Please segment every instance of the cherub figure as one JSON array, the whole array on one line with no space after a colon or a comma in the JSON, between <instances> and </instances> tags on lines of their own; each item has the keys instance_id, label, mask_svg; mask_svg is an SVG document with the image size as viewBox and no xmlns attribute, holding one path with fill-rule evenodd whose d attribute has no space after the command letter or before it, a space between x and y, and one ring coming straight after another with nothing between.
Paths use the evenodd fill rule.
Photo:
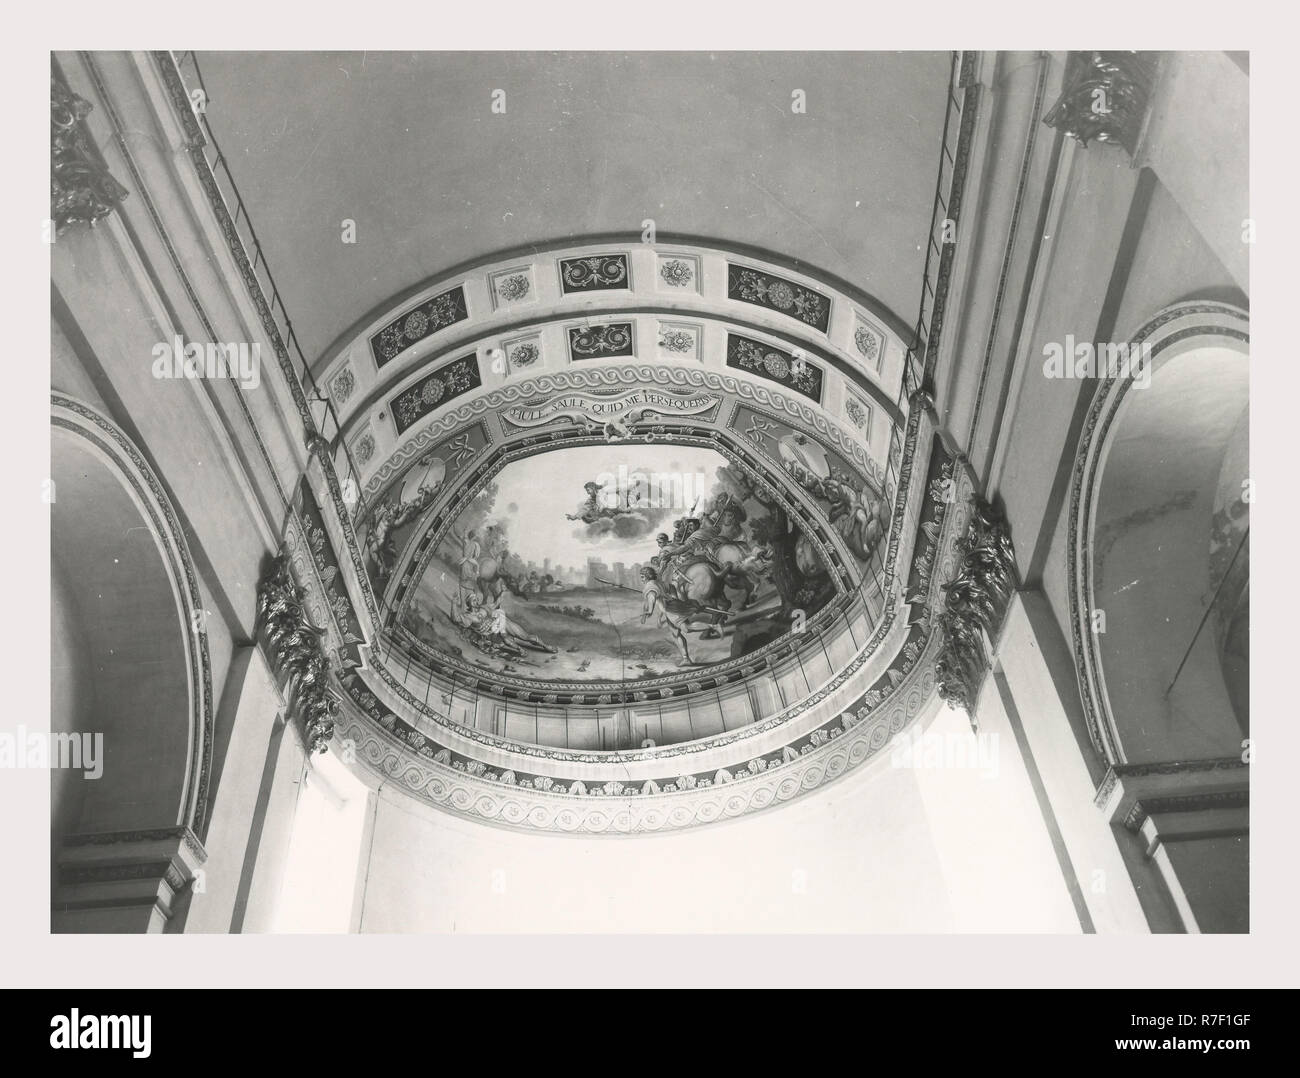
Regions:
<instances>
[{"instance_id":1,"label":"cherub figure","mask_svg":"<svg viewBox=\"0 0 1300 1078\"><path fill-rule=\"evenodd\" d=\"M589 481L584 484L587 497L578 514L566 514L566 519L575 521L580 520L587 524L594 524L603 519L612 519L630 513L631 509L614 505L602 504L602 492L605 488L604 484Z\"/></svg>"}]
</instances>

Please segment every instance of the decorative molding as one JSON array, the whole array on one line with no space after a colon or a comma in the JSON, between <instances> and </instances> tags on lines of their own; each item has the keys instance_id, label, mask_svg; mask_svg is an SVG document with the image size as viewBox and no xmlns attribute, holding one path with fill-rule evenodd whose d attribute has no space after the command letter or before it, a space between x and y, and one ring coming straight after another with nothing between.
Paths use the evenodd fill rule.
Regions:
<instances>
[{"instance_id":1,"label":"decorative molding","mask_svg":"<svg viewBox=\"0 0 1300 1078\"><path fill-rule=\"evenodd\" d=\"M971 510L966 530L956 544L960 562L954 579L940 587L946 596L936 622L943 643L935 667L940 696L952 707L966 710L973 729L978 729L976 706L981 685L991 667L991 646L986 652L985 641L995 643L1017 581L1014 554L1006 519L981 497L973 493L970 498ZM930 485L929 498L950 499L954 490L951 474Z\"/></svg>"},{"instance_id":2,"label":"decorative molding","mask_svg":"<svg viewBox=\"0 0 1300 1078\"><path fill-rule=\"evenodd\" d=\"M396 779L411 795L443 809L528 830L576 833L631 833L675 830L751 813L789 800L839 777L878 753L920 713L933 691L933 672L924 647L919 645L907 673L879 679L883 685L791 744L717 767L655 779L560 778L533 775L453 754L395 717L393 723L365 718L347 706L339 737L352 743L358 761L384 779ZM857 668L856 663L825 688L762 725L766 728L790 720L790 711L804 712L839 691ZM721 739L679 746L679 755L712 749ZM604 753L606 761L639 754ZM538 755L555 759L565 754L548 752Z\"/></svg>"},{"instance_id":3,"label":"decorative molding","mask_svg":"<svg viewBox=\"0 0 1300 1078\"><path fill-rule=\"evenodd\" d=\"M392 398L390 402L390 410L399 435L403 433L422 418L438 408L481 386L477 354L472 353L444 365L427 374Z\"/></svg>"},{"instance_id":4,"label":"decorative molding","mask_svg":"<svg viewBox=\"0 0 1300 1078\"><path fill-rule=\"evenodd\" d=\"M489 289L494 309L505 307L526 305L537 301L537 295L533 280L533 273L531 265L523 265L498 271L489 276Z\"/></svg>"},{"instance_id":5,"label":"decorative molding","mask_svg":"<svg viewBox=\"0 0 1300 1078\"><path fill-rule=\"evenodd\" d=\"M839 453L889 498L901 495L894 516L887 564L891 564L897 548L904 494L911 476L911 462L917 441L919 411L914 409L906 429L898 489L885 491L880 468L852 434L835 426L822 412L789 395L776 393L760 383L679 364L594 368L573 368L503 385L455 407L419 431L376 469L364 487L364 510L359 511L359 518L375 505L408 468L445 439L449 433L480 416L498 415L512 405L577 389L635 389L650 385L684 389L701 389L730 394L782 418Z\"/></svg>"},{"instance_id":6,"label":"decorative molding","mask_svg":"<svg viewBox=\"0 0 1300 1078\"><path fill-rule=\"evenodd\" d=\"M609 437L611 427L623 437L631 437L630 425L650 421L657 417L693 416L705 412L716 411L721 399L711 394L681 394L650 389L639 389L611 395L574 392L558 396L550 395L504 408L498 414L503 424L520 429L530 429L565 420L580 422L590 431L599 431Z\"/></svg>"},{"instance_id":7,"label":"decorative molding","mask_svg":"<svg viewBox=\"0 0 1300 1078\"><path fill-rule=\"evenodd\" d=\"M558 300L561 305L586 304L584 293L560 293L558 260L583 256L587 253L636 252L630 256L631 289L607 292L600 298L618 305L632 293L645 299L669 297L692 305L699 302L706 283L714 305L724 295L728 262L746 261L747 266L784 278L806 280L813 289L831 298L832 308L843 306L864 311L887 331L891 348L904 347L915 329L912 316L902 317L853 283L804 261L792 259L783 253L720 237L660 231L655 245L646 245L641 231L603 232L554 236L526 244L498 248L450 266L436 276L424 277L372 307L330 345L320 358L319 369L326 369L359 343L364 343L367 333L413 303L457 283L465 283L468 292L477 279L489 293L487 281L492 274L526 265L531 266L539 293ZM657 272L658 262L676 259L695 264L695 286L689 289L670 287ZM643 251L654 255L653 269L639 277L637 264ZM716 313L722 320L733 316L720 310ZM845 341L848 356L853 354L851 342ZM723 300L724 309L736 306ZM818 332L807 326L812 337ZM547 288L547 277L555 286Z\"/></svg>"},{"instance_id":8,"label":"decorative molding","mask_svg":"<svg viewBox=\"0 0 1300 1078\"><path fill-rule=\"evenodd\" d=\"M880 329L866 319L859 313L855 313L853 340L854 347L857 353L872 370L880 373L885 348L886 336Z\"/></svg>"},{"instance_id":9,"label":"decorative molding","mask_svg":"<svg viewBox=\"0 0 1300 1078\"><path fill-rule=\"evenodd\" d=\"M779 312L813 327L823 333L829 330L831 302L829 297L810 288L752 267L732 263L728 265L728 298L756 305Z\"/></svg>"},{"instance_id":10,"label":"decorative molding","mask_svg":"<svg viewBox=\"0 0 1300 1078\"><path fill-rule=\"evenodd\" d=\"M602 324L574 326L567 328L567 338L571 361L631 357L635 354L634 343L635 328L633 322L611 322Z\"/></svg>"},{"instance_id":11,"label":"decorative molding","mask_svg":"<svg viewBox=\"0 0 1300 1078\"><path fill-rule=\"evenodd\" d=\"M967 450L972 452L983 410L996 342L1001 324L1008 284L1015 258L1031 168L1039 132L1038 116L1045 88L1049 63L1047 54L1040 59L1035 87L1033 104L1018 176L1016 193L1009 225L1006 230L1006 240L982 357L979 377L969 427ZM1034 239L1034 247L1040 247L1049 236ZM1062 182L1058 174L1057 183Z\"/></svg>"},{"instance_id":12,"label":"decorative molding","mask_svg":"<svg viewBox=\"0 0 1300 1078\"><path fill-rule=\"evenodd\" d=\"M561 750L506 741L484 732L463 727L434 711L407 691L389 672L384 662L377 662L374 668L390 691L414 713L424 715L430 722L492 749L545 759L580 762L627 762L655 757L662 758L705 751L720 745L731 744L768 731L802 713L803 704L822 699L825 692L791 706L779 714L746 727L700 741L677 744L646 752ZM860 646L857 656L837 673L825 691L832 692L853 675L874 655L893 627L897 611L894 575L899 553L903 522L909 505L910 477L925 410L917 396L909 421L902 473L885 565L885 590L888 598L883 616L869 639ZM927 560L950 566L955 563L951 554L939 557L940 548L955 550L954 540L963 522L960 513L939 517L937 527L920 531L917 548L928 550ZM928 603L933 603L933 595L917 595L914 589L908 601L913 607L907 640L898 654L910 663L931 633ZM889 670L863 697L863 702L872 708L883 701L902 676Z\"/></svg>"},{"instance_id":13,"label":"decorative molding","mask_svg":"<svg viewBox=\"0 0 1300 1078\"><path fill-rule=\"evenodd\" d=\"M76 917L78 911L134 909L147 918L137 928L158 927L174 915L176 898L186 890L207 858L206 850L187 826L65 836L58 852L52 908L56 920Z\"/></svg>"},{"instance_id":14,"label":"decorative molding","mask_svg":"<svg viewBox=\"0 0 1300 1078\"><path fill-rule=\"evenodd\" d=\"M365 468L373 458L376 450L376 444L374 436L369 424L367 424L361 428L352 444L352 453L359 467Z\"/></svg>"},{"instance_id":15,"label":"decorative molding","mask_svg":"<svg viewBox=\"0 0 1300 1078\"><path fill-rule=\"evenodd\" d=\"M106 832L89 832L75 833L65 836L62 843L64 847L118 845L160 841L177 840L201 862L207 859L206 849L190 827L185 824L172 827Z\"/></svg>"},{"instance_id":16,"label":"decorative molding","mask_svg":"<svg viewBox=\"0 0 1300 1078\"><path fill-rule=\"evenodd\" d=\"M206 140L196 118L193 105L171 52L159 51L152 53L158 70L172 100L173 108L188 139L186 147L211 209L268 339L272 344L283 376L290 390L307 438L316 433L316 427L301 382L257 273L247 252L243 238L231 214L204 150ZM212 340L222 339L213 333ZM339 513L343 512L340 498Z\"/></svg>"},{"instance_id":17,"label":"decorative molding","mask_svg":"<svg viewBox=\"0 0 1300 1078\"><path fill-rule=\"evenodd\" d=\"M901 425L907 420L898 391L906 346L899 318L844 282L772 254L721 242L692 248L693 238L660 247L640 245L633 236L564 237L539 248L514 248L460 264L375 308L332 346L313 369L328 369L356 356L379 326L452 285L462 284L472 310L470 318L387 364L378 378L363 379L339 418L349 441L358 427L369 421L378 435L382 456L402 445L402 436L392 444L381 435L389 426L392 395L434 365L450 361L474 348L501 361L480 364L483 382L494 387L548 370L585 365L570 355L567 329L579 324L630 322L634 328L633 354L647 361L682 361L687 355L666 350L681 338L664 336L669 345L660 348L660 323L682 320L709 326L698 335L694 361L711 370L726 369L727 333L734 331L814 362L823 374L822 400L851 435L841 409L846 388L871 403L877 419L867 449L880 457L877 477L885 470L886 439L879 422ZM776 278L806 284L829 299L836 321L829 336L803 321L764 306L726 299L727 264L741 262ZM559 260L627 252L631 288L590 293L562 294L558 274ZM853 345L854 314L860 314L884 333L882 369L874 370ZM532 271L534 303L498 305L493 280L527 268ZM660 262L678 261L692 273L695 288L669 285L658 273ZM530 365L512 363L506 342L533 337L538 356Z\"/></svg>"},{"instance_id":18,"label":"decorative molding","mask_svg":"<svg viewBox=\"0 0 1300 1078\"><path fill-rule=\"evenodd\" d=\"M821 402L823 377L821 369L801 356L739 334L729 333L727 339L726 365L778 383L792 389L818 404Z\"/></svg>"},{"instance_id":19,"label":"decorative molding","mask_svg":"<svg viewBox=\"0 0 1300 1078\"><path fill-rule=\"evenodd\" d=\"M514 338L503 342L502 349L505 354L510 375L531 370L543 366L542 340L540 333L526 336Z\"/></svg>"},{"instance_id":20,"label":"decorative molding","mask_svg":"<svg viewBox=\"0 0 1300 1078\"><path fill-rule=\"evenodd\" d=\"M1207 791L1189 794L1137 799L1130 808L1123 821L1125 828L1132 832L1139 832L1148 818L1155 814L1175 813L1249 807L1249 790L1231 790Z\"/></svg>"},{"instance_id":21,"label":"decorative molding","mask_svg":"<svg viewBox=\"0 0 1300 1078\"><path fill-rule=\"evenodd\" d=\"M340 700L329 684L331 665L321 642L326 630L311 624L305 609L306 590L295 583L290 572L287 552L281 551L257 586L257 620L272 669L287 679L292 701L298 712L309 752L325 752L334 731Z\"/></svg>"},{"instance_id":22,"label":"decorative molding","mask_svg":"<svg viewBox=\"0 0 1300 1078\"><path fill-rule=\"evenodd\" d=\"M330 391L336 403L341 406L350 398L356 386L356 381L354 373L349 365L345 364L330 380Z\"/></svg>"},{"instance_id":23,"label":"decorative molding","mask_svg":"<svg viewBox=\"0 0 1300 1078\"><path fill-rule=\"evenodd\" d=\"M354 661L359 661L354 646L365 643L364 634L340 569L338 558L327 532L322 514L306 475L300 483L299 520L302 530L302 540L312 564L313 571L323 590L323 598L338 633L340 661L344 660L344 653L349 653Z\"/></svg>"},{"instance_id":24,"label":"decorative molding","mask_svg":"<svg viewBox=\"0 0 1300 1078\"><path fill-rule=\"evenodd\" d=\"M566 294L613 290L625 290L631 287L629 263L627 254L614 253L566 258L559 260L560 281L562 293Z\"/></svg>"},{"instance_id":25,"label":"decorative molding","mask_svg":"<svg viewBox=\"0 0 1300 1078\"><path fill-rule=\"evenodd\" d=\"M335 511L334 516L355 575L355 579L372 626L377 630L380 620L372 589L362 561L348 503L343 494L333 462L333 453L328 441L314 432L308 439L309 450L315 456L324 480L329 499Z\"/></svg>"},{"instance_id":26,"label":"decorative molding","mask_svg":"<svg viewBox=\"0 0 1300 1078\"><path fill-rule=\"evenodd\" d=\"M142 203L155 227L174 271L189 300L198 316L209 341L220 341L222 335L217 333L195 290L194 285L173 243L156 206L150 198L139 169L122 133L122 124L104 87L94 61L88 53L83 53L86 69L104 101L104 110L113 126L116 135L118 151L126 161L126 168L129 169ZM279 478L279 474L263 438L241 389L234 394L234 399L244 420L266 468L266 473L274 486L283 507L289 506L289 500ZM187 110L187 116L181 118L188 136L197 126L192 108ZM218 215L218 224L222 229L222 235L227 238L223 219ZM204 143L199 134L197 143L191 140L190 147L196 147ZM274 525L268 517L268 525L273 532ZM175 65L170 65L173 75ZM237 388L239 382L232 382ZM164 82L166 82L166 72L164 72ZM200 183L204 179L200 174ZM199 149L199 157L203 156ZM240 273L244 273L241 266Z\"/></svg>"},{"instance_id":27,"label":"decorative molding","mask_svg":"<svg viewBox=\"0 0 1300 1078\"><path fill-rule=\"evenodd\" d=\"M961 93L960 119L956 148L950 159L952 163L946 206L946 219L961 236L959 224L980 102L981 86L974 78L975 53L967 49L961 56L959 82ZM929 324L926 335L923 385L928 387L933 383L951 281L956 243L943 243L935 283ZM953 98L950 88L950 109Z\"/></svg>"},{"instance_id":28,"label":"decorative molding","mask_svg":"<svg viewBox=\"0 0 1300 1078\"><path fill-rule=\"evenodd\" d=\"M700 263L698 255L660 254L657 256L658 284L659 290L699 292Z\"/></svg>"},{"instance_id":29,"label":"decorative molding","mask_svg":"<svg viewBox=\"0 0 1300 1078\"><path fill-rule=\"evenodd\" d=\"M650 385L696 387L730 394L785 414L806 429L825 437L873 482L883 484L882 469L852 434L840 430L821 410L810 407L796 397L781 394L758 382L687 365L630 364L586 369L579 367L545 374L496 387L468 401L460 402L399 447L366 483L364 493L368 504L382 487L446 433L480 415L496 413L508 404L572 389Z\"/></svg>"},{"instance_id":30,"label":"decorative molding","mask_svg":"<svg viewBox=\"0 0 1300 1078\"><path fill-rule=\"evenodd\" d=\"M1138 778L1159 775L1191 774L1218 771L1243 770L1249 766L1238 757L1221 757L1200 760L1155 762L1131 764L1113 764L1109 766L1099 785L1094 798L1094 804L1101 809L1105 807L1120 780L1132 777Z\"/></svg>"},{"instance_id":31,"label":"decorative molding","mask_svg":"<svg viewBox=\"0 0 1300 1078\"><path fill-rule=\"evenodd\" d=\"M852 393L846 393L844 404L844 412L850 423L857 431L864 442L869 442L872 428L872 419L874 412L871 406Z\"/></svg>"},{"instance_id":32,"label":"decorative molding","mask_svg":"<svg viewBox=\"0 0 1300 1078\"><path fill-rule=\"evenodd\" d=\"M681 359L702 359L701 346L703 327L697 323L666 320L658 320L657 342L660 353L666 358Z\"/></svg>"},{"instance_id":33,"label":"decorative molding","mask_svg":"<svg viewBox=\"0 0 1300 1078\"><path fill-rule=\"evenodd\" d=\"M424 301L393 319L369 339L370 349L377 368L381 368L415 345L441 330L468 318L469 314L463 286L458 285Z\"/></svg>"}]
</instances>

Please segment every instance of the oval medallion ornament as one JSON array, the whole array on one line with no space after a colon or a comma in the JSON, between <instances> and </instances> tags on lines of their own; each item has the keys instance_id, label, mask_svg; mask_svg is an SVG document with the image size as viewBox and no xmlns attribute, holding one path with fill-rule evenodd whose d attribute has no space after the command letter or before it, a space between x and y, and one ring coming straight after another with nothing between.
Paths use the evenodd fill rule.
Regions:
<instances>
[{"instance_id":1,"label":"oval medallion ornament","mask_svg":"<svg viewBox=\"0 0 1300 1078\"><path fill-rule=\"evenodd\" d=\"M795 299L793 289L784 282L774 282L767 287L768 298L778 308L785 310L793 306Z\"/></svg>"},{"instance_id":2,"label":"oval medallion ornament","mask_svg":"<svg viewBox=\"0 0 1300 1078\"><path fill-rule=\"evenodd\" d=\"M427 404L435 404L441 399L444 394L445 390L441 381L435 378L428 381L422 389L421 394L423 401Z\"/></svg>"},{"instance_id":3,"label":"oval medallion ornament","mask_svg":"<svg viewBox=\"0 0 1300 1078\"><path fill-rule=\"evenodd\" d=\"M428 326L428 319L422 312L416 311L409 315L405 321L404 328L405 336L411 340L418 340L425 332Z\"/></svg>"},{"instance_id":4,"label":"oval medallion ornament","mask_svg":"<svg viewBox=\"0 0 1300 1078\"><path fill-rule=\"evenodd\" d=\"M858 326L854 337L855 345L860 354L869 361L875 361L879 350L879 342L875 335L865 326Z\"/></svg>"},{"instance_id":5,"label":"oval medallion ornament","mask_svg":"<svg viewBox=\"0 0 1300 1078\"><path fill-rule=\"evenodd\" d=\"M527 296L530 290L530 285L527 277L521 273L503 278L498 284L497 291L500 298L509 302L515 302Z\"/></svg>"},{"instance_id":6,"label":"oval medallion ornament","mask_svg":"<svg viewBox=\"0 0 1300 1078\"><path fill-rule=\"evenodd\" d=\"M673 287L684 287L690 284L693 278L693 270L690 264L680 259L672 259L663 263L660 268L660 275L667 284Z\"/></svg>"},{"instance_id":7,"label":"oval medallion ornament","mask_svg":"<svg viewBox=\"0 0 1300 1078\"><path fill-rule=\"evenodd\" d=\"M785 358L776 352L768 352L764 358L764 367L769 374L778 379L784 379L788 375L790 368Z\"/></svg>"},{"instance_id":8,"label":"oval medallion ornament","mask_svg":"<svg viewBox=\"0 0 1300 1078\"><path fill-rule=\"evenodd\" d=\"M540 353L538 347L535 343L529 342L517 346L511 351L510 356L511 363L517 367L529 367L538 359Z\"/></svg>"}]
</instances>

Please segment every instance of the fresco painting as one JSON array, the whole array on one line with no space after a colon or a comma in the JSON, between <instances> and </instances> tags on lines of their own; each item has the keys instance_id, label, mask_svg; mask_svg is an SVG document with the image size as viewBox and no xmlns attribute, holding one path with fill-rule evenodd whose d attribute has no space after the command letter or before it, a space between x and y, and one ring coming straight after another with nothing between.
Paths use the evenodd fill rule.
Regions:
<instances>
[{"instance_id":1,"label":"fresco painting","mask_svg":"<svg viewBox=\"0 0 1300 1078\"><path fill-rule=\"evenodd\" d=\"M439 540L404 612L404 626L427 647L492 671L546 681L615 683L682 674L742 656L775 641L820 610L836 591L818 546L787 515L766 487L716 450L679 445L570 447L508 463L464 508ZM434 478L408 481L411 507L438 484Z\"/></svg>"}]
</instances>

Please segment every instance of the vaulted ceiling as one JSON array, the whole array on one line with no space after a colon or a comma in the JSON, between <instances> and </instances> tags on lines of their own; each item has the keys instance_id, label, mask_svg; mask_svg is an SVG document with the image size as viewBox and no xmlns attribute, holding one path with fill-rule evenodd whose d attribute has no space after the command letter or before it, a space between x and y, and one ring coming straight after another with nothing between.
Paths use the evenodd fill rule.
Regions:
<instances>
[{"instance_id":1,"label":"vaulted ceiling","mask_svg":"<svg viewBox=\"0 0 1300 1078\"><path fill-rule=\"evenodd\" d=\"M424 280L488 253L580 235L636 232L651 218L659 232L697 235L774 251L845 279L910 323L918 298L950 68L948 53L534 53L306 53L201 53L198 57L208 92L208 116L243 195L306 354L316 364L362 316ZM356 221L356 243L343 243L343 221ZM505 90L505 114L492 112L494 90ZM792 110L795 89L806 94L806 113Z\"/></svg>"}]
</instances>

